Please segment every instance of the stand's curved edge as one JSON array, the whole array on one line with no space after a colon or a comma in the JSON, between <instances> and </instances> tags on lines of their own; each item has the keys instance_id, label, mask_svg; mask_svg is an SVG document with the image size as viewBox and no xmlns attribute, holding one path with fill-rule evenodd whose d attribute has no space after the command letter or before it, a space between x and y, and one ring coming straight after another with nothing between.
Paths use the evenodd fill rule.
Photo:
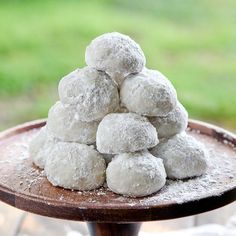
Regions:
<instances>
[{"instance_id":1,"label":"stand's curved edge","mask_svg":"<svg viewBox=\"0 0 236 236\"><path fill-rule=\"evenodd\" d=\"M5 189L0 188L0 200L12 206L25 211L49 217L63 219L79 221L84 221L104 223L112 223L116 222L123 223L142 222L147 221L166 220L184 217L202 213L216 209L224 206L235 201L236 199L236 188L226 191L219 195L203 198L182 203L173 202L169 204L166 204L161 207L143 208L98 208L100 209L93 208L77 207L74 205L62 205L58 206L47 201L36 201L36 199L15 193L15 194Z\"/></svg>"},{"instance_id":2,"label":"stand's curved edge","mask_svg":"<svg viewBox=\"0 0 236 236\"><path fill-rule=\"evenodd\" d=\"M5 130L0 132L0 141L11 136L27 131L34 129L40 128L46 124L46 119L37 119L39 120L30 121Z\"/></svg>"},{"instance_id":3,"label":"stand's curved edge","mask_svg":"<svg viewBox=\"0 0 236 236\"><path fill-rule=\"evenodd\" d=\"M189 128L200 131L200 133L213 137L222 142L224 140L226 140L235 146L236 146L236 134L212 124L205 122L192 119L189 119L188 126Z\"/></svg>"}]
</instances>

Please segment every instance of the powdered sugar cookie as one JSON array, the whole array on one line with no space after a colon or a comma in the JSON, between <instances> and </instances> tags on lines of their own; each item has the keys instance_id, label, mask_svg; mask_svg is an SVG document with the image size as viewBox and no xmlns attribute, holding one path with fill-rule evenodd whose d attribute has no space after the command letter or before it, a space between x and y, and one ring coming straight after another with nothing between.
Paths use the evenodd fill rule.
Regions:
<instances>
[{"instance_id":1,"label":"powdered sugar cookie","mask_svg":"<svg viewBox=\"0 0 236 236\"><path fill-rule=\"evenodd\" d=\"M86 49L85 58L87 65L88 65L97 69L105 71L119 84L123 81L124 77L132 73L137 73L141 71L145 65L146 61L144 54L142 50L139 45L128 36L116 32L104 34L96 38L88 45Z\"/></svg>"},{"instance_id":2,"label":"powdered sugar cookie","mask_svg":"<svg viewBox=\"0 0 236 236\"><path fill-rule=\"evenodd\" d=\"M76 107L72 105L63 105L60 101L53 105L49 111L47 123L47 128L52 135L61 140L70 142L72 141L81 143L86 144L93 144L96 140L96 133L99 122L97 121L86 122L80 121L77 112Z\"/></svg>"},{"instance_id":3,"label":"powdered sugar cookie","mask_svg":"<svg viewBox=\"0 0 236 236\"><path fill-rule=\"evenodd\" d=\"M163 159L164 164L166 171L168 177L174 179L181 179L198 176L202 175L206 172L207 164L207 158L208 154L203 145L193 138L185 133L181 133L183 134L178 134L160 143L149 151L155 156Z\"/></svg>"},{"instance_id":4,"label":"powdered sugar cookie","mask_svg":"<svg viewBox=\"0 0 236 236\"><path fill-rule=\"evenodd\" d=\"M39 132L31 141L29 145L29 153L34 163L34 164L43 169L45 165L48 154L50 151L52 146L57 140L50 135L47 131L46 127L42 127Z\"/></svg>"},{"instance_id":5,"label":"powdered sugar cookie","mask_svg":"<svg viewBox=\"0 0 236 236\"><path fill-rule=\"evenodd\" d=\"M124 81L121 86L120 93L121 101L130 112L135 112L142 115L151 116L165 116L174 109L177 103L177 95L175 90L171 83L159 72L154 70L145 69L141 73L128 76Z\"/></svg>"},{"instance_id":6,"label":"powdered sugar cookie","mask_svg":"<svg viewBox=\"0 0 236 236\"><path fill-rule=\"evenodd\" d=\"M89 67L85 67L85 68L77 70L62 79L59 84L58 88L60 100L65 104L76 105L78 113L79 120L88 122L101 119L108 113L113 112L117 110L119 106L119 99L118 88L114 82L106 73Z\"/></svg>"},{"instance_id":7,"label":"powdered sugar cookie","mask_svg":"<svg viewBox=\"0 0 236 236\"><path fill-rule=\"evenodd\" d=\"M143 152L127 153L116 155L114 159L110 162L106 171L107 179L107 183L109 188L116 193L134 197L140 197L149 195L161 189L164 185L166 181L166 175L164 167L163 162L160 158L155 157L146 151L141 151Z\"/></svg>"},{"instance_id":8,"label":"powdered sugar cookie","mask_svg":"<svg viewBox=\"0 0 236 236\"><path fill-rule=\"evenodd\" d=\"M175 108L164 117L150 117L149 120L157 130L159 139L160 138L167 138L174 135L179 133L183 131L187 128L188 122L188 114L186 110L180 102L178 102Z\"/></svg>"},{"instance_id":9,"label":"powdered sugar cookie","mask_svg":"<svg viewBox=\"0 0 236 236\"><path fill-rule=\"evenodd\" d=\"M96 139L96 143L98 151L102 153L113 154L117 154L127 152L134 152L140 150L149 148L154 146L158 143L158 139L156 130L154 126L146 118L134 113L111 113L104 117L100 123L98 127Z\"/></svg>"},{"instance_id":10,"label":"powdered sugar cookie","mask_svg":"<svg viewBox=\"0 0 236 236\"><path fill-rule=\"evenodd\" d=\"M95 189L99 187L104 183L105 177L105 170L106 166L104 160L100 154L90 146L83 144L63 142L59 142L59 143L55 145L50 153L46 162L45 169L46 175L48 179L54 186L58 186L71 189L80 190L90 190Z\"/></svg>"}]
</instances>

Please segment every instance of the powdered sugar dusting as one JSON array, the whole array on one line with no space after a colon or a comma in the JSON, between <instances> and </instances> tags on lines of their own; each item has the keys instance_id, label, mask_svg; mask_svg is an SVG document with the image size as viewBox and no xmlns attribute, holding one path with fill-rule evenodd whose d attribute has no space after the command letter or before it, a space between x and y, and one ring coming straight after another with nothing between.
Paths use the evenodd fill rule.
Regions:
<instances>
[{"instance_id":1,"label":"powdered sugar dusting","mask_svg":"<svg viewBox=\"0 0 236 236\"><path fill-rule=\"evenodd\" d=\"M210 142L210 137L203 137L207 141L209 153L208 164L208 168L206 174L199 177L187 180L167 180L166 184L160 193L150 197L140 200L140 203L145 204L149 204L153 203L174 201L178 203L181 203L202 198L213 195L220 195L225 188L227 183L227 189L235 188L236 184L236 162L235 164L236 156L236 152L232 152L229 156L229 150L225 150L225 152L222 152L222 145L217 145L216 142L218 141Z\"/></svg>"}]
</instances>

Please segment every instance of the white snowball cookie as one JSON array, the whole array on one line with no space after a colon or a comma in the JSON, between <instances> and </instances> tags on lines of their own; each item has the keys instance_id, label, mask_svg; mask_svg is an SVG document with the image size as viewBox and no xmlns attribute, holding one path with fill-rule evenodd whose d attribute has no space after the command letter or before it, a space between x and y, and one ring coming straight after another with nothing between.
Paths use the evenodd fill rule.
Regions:
<instances>
[{"instance_id":1,"label":"white snowball cookie","mask_svg":"<svg viewBox=\"0 0 236 236\"><path fill-rule=\"evenodd\" d=\"M142 50L138 44L128 36L115 32L104 34L96 38L87 46L85 56L85 60L88 65L97 69L105 71L119 84L120 84L126 75L133 73L137 73L141 71L145 65L146 61L144 54Z\"/></svg>"},{"instance_id":2,"label":"white snowball cookie","mask_svg":"<svg viewBox=\"0 0 236 236\"><path fill-rule=\"evenodd\" d=\"M185 133L181 133L183 134L178 134L165 141L162 142L149 151L155 156L163 159L164 164L168 177L172 179L183 179L191 177L199 176L205 173L207 168L207 160L208 154L204 146L195 139Z\"/></svg>"},{"instance_id":3,"label":"white snowball cookie","mask_svg":"<svg viewBox=\"0 0 236 236\"><path fill-rule=\"evenodd\" d=\"M120 92L121 101L124 106L128 108L129 111L148 116L165 116L174 109L177 103L177 94L175 89L169 80L166 79L160 72L148 69L144 69L141 73L128 76L121 85Z\"/></svg>"},{"instance_id":4,"label":"white snowball cookie","mask_svg":"<svg viewBox=\"0 0 236 236\"><path fill-rule=\"evenodd\" d=\"M155 157L145 150L141 152L119 154L110 162L106 171L107 179L107 184L110 189L114 192L120 194L133 197L140 197L149 195L159 190L165 185L166 179L166 174L163 163L162 159Z\"/></svg>"},{"instance_id":5,"label":"white snowball cookie","mask_svg":"<svg viewBox=\"0 0 236 236\"><path fill-rule=\"evenodd\" d=\"M49 181L55 186L59 186L65 188L79 190L90 190L95 189L103 185L105 178L105 169L106 167L105 162L101 155L91 146L83 144L62 142L60 142L56 145L55 145L48 158L46 162L45 169L46 175Z\"/></svg>"},{"instance_id":6,"label":"white snowball cookie","mask_svg":"<svg viewBox=\"0 0 236 236\"><path fill-rule=\"evenodd\" d=\"M158 143L158 139L156 130L154 126L146 118L134 113L111 113L104 117L100 123L98 127L96 139L97 150L102 153L111 154L117 154L127 152L132 152L153 147Z\"/></svg>"},{"instance_id":7,"label":"white snowball cookie","mask_svg":"<svg viewBox=\"0 0 236 236\"><path fill-rule=\"evenodd\" d=\"M52 145L57 141L47 132L46 127L42 127L44 128L41 128L37 135L32 139L29 145L29 153L34 163L34 164L43 169L44 169L46 161L49 152L50 152Z\"/></svg>"},{"instance_id":8,"label":"white snowball cookie","mask_svg":"<svg viewBox=\"0 0 236 236\"><path fill-rule=\"evenodd\" d=\"M65 104L76 105L78 113L79 120L88 122L101 119L108 113L113 112L117 110L119 106L119 98L118 89L115 83L105 72L94 69L89 67L84 67L86 68L76 70L63 78L59 83L58 89L60 100Z\"/></svg>"},{"instance_id":9,"label":"white snowball cookie","mask_svg":"<svg viewBox=\"0 0 236 236\"><path fill-rule=\"evenodd\" d=\"M186 130L188 123L188 114L186 110L180 102L178 102L175 108L170 112L169 112L167 116L163 117L150 117L149 120L157 130L159 139L160 138L167 138L176 134L180 133L185 130Z\"/></svg>"},{"instance_id":10,"label":"white snowball cookie","mask_svg":"<svg viewBox=\"0 0 236 236\"><path fill-rule=\"evenodd\" d=\"M84 122L79 120L77 112L75 106L69 105L64 105L59 101L51 107L49 111L47 123L47 128L52 135L59 139L63 141L72 141L81 143L86 144L93 144L96 140L96 133L99 122L98 121Z\"/></svg>"}]
</instances>

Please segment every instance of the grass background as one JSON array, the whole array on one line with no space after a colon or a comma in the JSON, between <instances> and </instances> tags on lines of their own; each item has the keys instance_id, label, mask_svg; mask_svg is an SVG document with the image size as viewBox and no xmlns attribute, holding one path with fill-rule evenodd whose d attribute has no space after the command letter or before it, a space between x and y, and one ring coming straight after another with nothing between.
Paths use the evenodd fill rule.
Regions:
<instances>
[{"instance_id":1,"label":"grass background","mask_svg":"<svg viewBox=\"0 0 236 236\"><path fill-rule=\"evenodd\" d=\"M57 92L57 85L60 78L76 68L85 66L84 55L86 46L95 37L105 32L118 31L129 35L137 41L142 47L147 59L147 66L159 70L169 78L177 89L179 99L186 107L191 117L216 123L236 131L236 10L236 0L168 0L138 0L107 0L77 1L73 0L61 1L44 0L38 1L20 0L22 1L1 1L0 12L0 130L21 122L47 116L48 108L58 99Z\"/></svg>"}]
</instances>

